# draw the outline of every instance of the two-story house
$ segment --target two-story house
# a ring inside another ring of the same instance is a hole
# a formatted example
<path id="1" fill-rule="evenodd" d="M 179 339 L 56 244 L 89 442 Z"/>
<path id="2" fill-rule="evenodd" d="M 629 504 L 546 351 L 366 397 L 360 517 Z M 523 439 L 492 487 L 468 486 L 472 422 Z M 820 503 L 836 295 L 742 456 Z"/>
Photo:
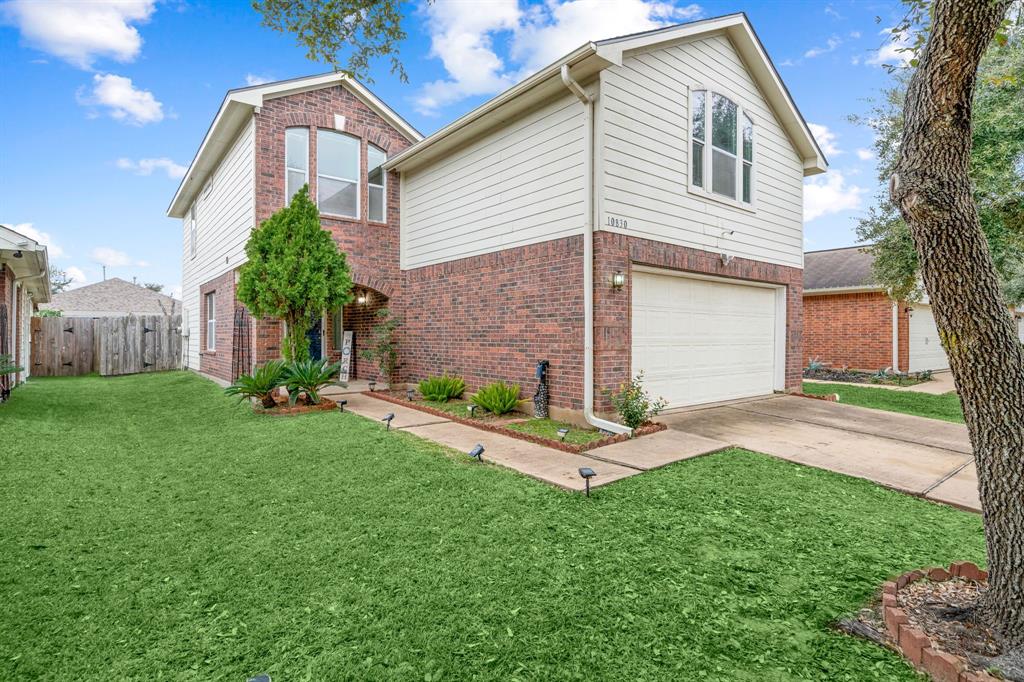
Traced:
<path id="1" fill-rule="evenodd" d="M 307 181 L 320 205 L 323 225 L 349 255 L 358 287 L 356 301 L 341 311 L 325 311 L 322 337 L 314 340 L 314 351 L 333 357 L 342 331 L 354 330 L 357 350 L 369 331 L 375 309 L 386 304 L 401 323 L 399 379 L 407 382 L 445 371 L 461 374 L 471 387 L 501 378 L 531 389 L 536 361 L 549 360 L 552 407 L 583 413 L 593 424 L 621 431 L 591 413 L 608 408 L 601 395 L 643 370 L 647 387 L 675 408 L 799 388 L 801 359 L 803 177 L 827 170 L 826 160 L 744 14 L 739 14 L 587 43 L 425 139 L 358 83 L 337 74 L 231 91 L 168 211 L 184 221 L 184 305 L 189 322 L 189 367 L 230 379 L 234 357 L 248 353 L 247 362 L 260 362 L 278 353 L 280 324 L 258 319 L 239 334 L 233 288 L 247 233 Z M 366 376 L 374 369 L 357 361 L 356 376 Z"/>

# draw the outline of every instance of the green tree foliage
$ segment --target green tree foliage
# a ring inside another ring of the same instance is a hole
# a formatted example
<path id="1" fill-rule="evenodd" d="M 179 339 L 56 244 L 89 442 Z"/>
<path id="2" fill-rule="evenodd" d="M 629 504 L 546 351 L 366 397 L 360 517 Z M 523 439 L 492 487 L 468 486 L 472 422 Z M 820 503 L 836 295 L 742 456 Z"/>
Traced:
<path id="1" fill-rule="evenodd" d="M 66 290 L 73 282 L 73 278 L 69 276 L 66 271 L 51 265 L 49 268 L 49 277 L 51 292 L 53 294 L 60 293 Z"/>
<path id="2" fill-rule="evenodd" d="M 351 301 L 352 282 L 345 254 L 339 251 L 329 233 L 321 228 L 318 209 L 308 197 L 308 186 L 304 186 L 293 198 L 291 204 L 277 212 L 253 231 L 246 245 L 247 263 L 241 267 L 237 296 L 254 316 L 278 318 L 287 324 L 282 350 L 285 358 L 291 361 L 300 361 L 309 359 L 308 331 L 324 310 L 336 308 Z"/>
<path id="3" fill-rule="evenodd" d="M 981 63 L 974 107 L 973 143 L 970 173 L 982 225 L 1009 303 L 1024 303 L 1024 114 L 1024 36 L 1011 30 L 994 43 Z M 918 288 L 918 260 L 909 231 L 899 212 L 889 199 L 889 191 L 882 191 L 857 229 L 859 239 L 873 244 L 876 278 L 897 299 L 916 300 L 922 295 Z M 904 98 L 911 71 L 894 69 L 894 85 L 884 90 L 866 115 L 850 117 L 854 121 L 874 130 L 879 181 L 885 186 L 893 173 L 903 129 Z M 926 26 L 915 35 L 922 36 Z"/>
<path id="4" fill-rule="evenodd" d="M 402 82 L 407 82 L 407 75 L 398 56 L 400 43 L 407 37 L 401 26 L 402 14 L 400 0 L 255 0 L 252 7 L 262 15 L 264 25 L 280 32 L 294 34 L 299 45 L 306 49 L 308 59 L 325 63 L 353 77 L 370 82 L 369 63 L 377 57 L 390 57 L 391 72 L 398 75 Z M 340 53 L 348 53 L 348 59 L 344 66 L 340 66 Z"/>
<path id="5" fill-rule="evenodd" d="M 397 321 L 391 316 L 388 308 L 382 308 L 376 312 L 378 323 L 373 327 L 371 338 L 368 345 L 361 353 L 361 357 L 375 363 L 378 368 L 380 377 L 390 383 L 397 366 L 397 351 L 396 332 L 399 325 Z"/>

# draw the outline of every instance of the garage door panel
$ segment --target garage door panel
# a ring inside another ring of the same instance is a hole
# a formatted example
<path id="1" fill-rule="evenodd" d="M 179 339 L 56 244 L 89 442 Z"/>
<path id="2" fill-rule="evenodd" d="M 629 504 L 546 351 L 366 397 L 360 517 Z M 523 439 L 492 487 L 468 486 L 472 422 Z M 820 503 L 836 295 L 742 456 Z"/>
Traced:
<path id="1" fill-rule="evenodd" d="M 948 358 L 942 346 L 932 310 L 930 305 L 914 305 L 910 316 L 909 327 L 909 371 L 942 370 L 949 368 Z"/>
<path id="2" fill-rule="evenodd" d="M 664 397 L 671 407 L 690 405 L 772 393 L 775 380 L 775 342 L 776 320 L 775 289 L 649 273 L 635 273 L 633 279 L 633 372 L 644 371 L 646 388 L 655 396 Z"/>

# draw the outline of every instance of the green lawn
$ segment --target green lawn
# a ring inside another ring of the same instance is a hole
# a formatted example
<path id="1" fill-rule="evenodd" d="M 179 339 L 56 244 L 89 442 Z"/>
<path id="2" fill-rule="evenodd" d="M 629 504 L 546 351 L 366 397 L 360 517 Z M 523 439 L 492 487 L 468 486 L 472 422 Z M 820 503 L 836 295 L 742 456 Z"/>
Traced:
<path id="1" fill-rule="evenodd" d="M 555 420 L 532 418 L 526 421 L 507 425 L 507 428 L 542 437 L 557 440 L 561 439 L 558 429 L 568 428 L 569 432 L 564 438 L 565 443 L 584 444 L 606 437 L 601 432 L 595 429 L 581 428 L 575 425 Z"/>
<path id="2" fill-rule="evenodd" d="M 803 390 L 806 394 L 819 395 L 837 393 L 843 403 L 960 423 L 965 423 L 959 399 L 955 392 L 938 395 L 909 391 L 896 391 L 890 389 L 808 382 L 804 381 Z"/>
<path id="3" fill-rule="evenodd" d="M 331 412 L 285 418 L 253 415 L 213 385 L 187 372 L 122 378 L 35 379 L 0 407 L 0 679 L 238 680 L 266 670 L 276 681 L 340 679 L 515 679 L 916 680 L 915 674 L 894 653 L 830 631 L 829 622 L 856 609 L 884 579 L 901 571 L 956 559 L 984 561 L 980 517 L 932 504 L 857 480 L 735 449 L 685 462 L 600 488 L 591 499 L 565 492 L 346 413 Z"/>

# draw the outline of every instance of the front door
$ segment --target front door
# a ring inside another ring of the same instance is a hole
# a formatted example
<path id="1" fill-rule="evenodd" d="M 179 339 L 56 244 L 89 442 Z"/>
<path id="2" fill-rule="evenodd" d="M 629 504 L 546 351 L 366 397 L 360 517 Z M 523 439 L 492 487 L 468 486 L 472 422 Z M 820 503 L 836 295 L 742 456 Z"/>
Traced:
<path id="1" fill-rule="evenodd" d="M 309 341 L 309 351 L 311 359 L 318 360 L 323 358 L 323 333 L 322 319 L 317 319 L 307 333 L 307 338 Z"/>

